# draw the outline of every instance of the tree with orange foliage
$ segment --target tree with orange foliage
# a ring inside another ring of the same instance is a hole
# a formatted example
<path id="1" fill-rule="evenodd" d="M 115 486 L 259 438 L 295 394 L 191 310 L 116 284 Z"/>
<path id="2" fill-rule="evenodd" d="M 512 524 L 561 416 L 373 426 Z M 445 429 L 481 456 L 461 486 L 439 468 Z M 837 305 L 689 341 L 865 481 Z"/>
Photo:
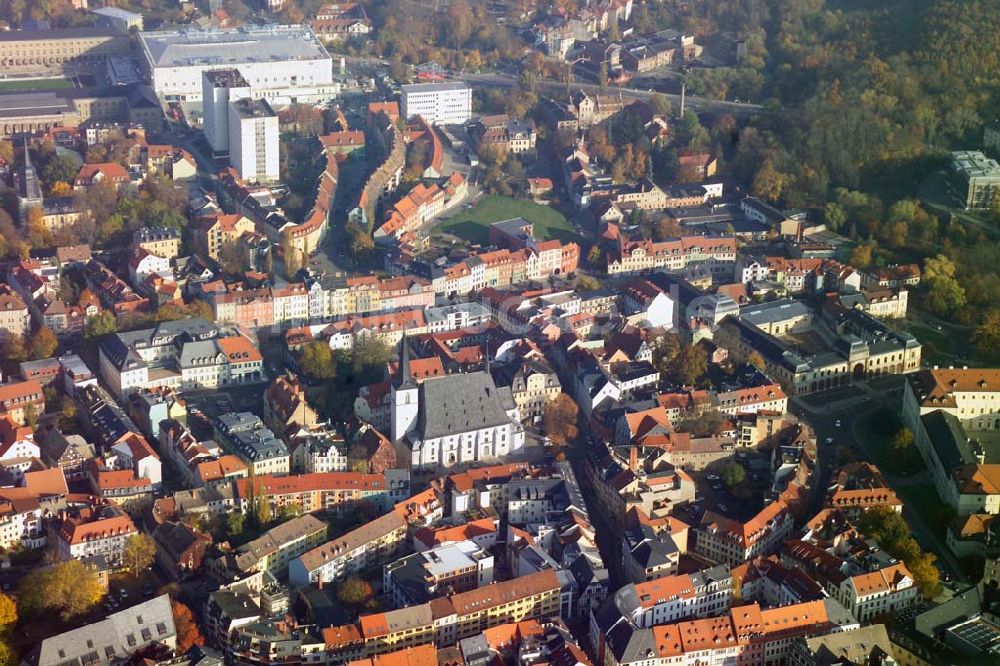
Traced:
<path id="1" fill-rule="evenodd" d="M 171 607 L 174 618 L 177 637 L 177 649 L 179 653 L 185 653 L 194 646 L 204 646 L 205 640 L 201 634 L 189 607 L 182 603 L 177 601 L 171 601 Z"/>

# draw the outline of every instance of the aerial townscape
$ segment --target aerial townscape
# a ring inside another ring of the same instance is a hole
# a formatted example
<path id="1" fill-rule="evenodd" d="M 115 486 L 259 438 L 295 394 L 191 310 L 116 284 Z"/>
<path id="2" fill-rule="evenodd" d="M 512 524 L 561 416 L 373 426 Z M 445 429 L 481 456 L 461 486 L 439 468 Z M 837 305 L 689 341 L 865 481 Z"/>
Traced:
<path id="1" fill-rule="evenodd" d="M 1000 7 L 979 0 L 0 0 L 0 666 L 1000 666 Z"/>

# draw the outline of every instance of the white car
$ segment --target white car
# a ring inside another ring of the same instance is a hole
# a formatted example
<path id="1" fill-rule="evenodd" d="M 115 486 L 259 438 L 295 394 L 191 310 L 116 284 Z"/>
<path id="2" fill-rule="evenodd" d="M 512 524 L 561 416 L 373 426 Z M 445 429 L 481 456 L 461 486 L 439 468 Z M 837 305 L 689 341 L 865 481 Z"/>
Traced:
<path id="1" fill-rule="evenodd" d="M 842 425 L 842 423 L 840 419 L 837 419 L 835 422 L 835 427 L 840 428 Z"/>
<path id="2" fill-rule="evenodd" d="M 833 444 L 834 440 L 832 437 L 828 437 L 824 440 L 827 445 Z"/>
<path id="3" fill-rule="evenodd" d="M 719 475 L 713 474 L 709 474 L 706 478 L 711 481 L 715 481 L 720 479 Z"/>

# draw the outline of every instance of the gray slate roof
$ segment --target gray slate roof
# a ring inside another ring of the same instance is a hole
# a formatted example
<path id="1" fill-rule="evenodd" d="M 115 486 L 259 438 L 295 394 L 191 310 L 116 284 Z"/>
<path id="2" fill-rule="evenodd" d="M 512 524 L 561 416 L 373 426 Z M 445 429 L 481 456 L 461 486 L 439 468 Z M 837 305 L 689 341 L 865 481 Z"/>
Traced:
<path id="1" fill-rule="evenodd" d="M 155 642 L 167 642 L 175 637 L 176 632 L 168 594 L 164 594 L 151 600 L 109 615 L 105 620 L 56 635 L 43 641 L 24 661 L 35 666 L 54 666 L 107 664 L 126 658 L 140 649 Z"/>
<path id="2" fill-rule="evenodd" d="M 484 428 L 501 426 L 512 422 L 505 410 L 505 406 L 514 404 L 509 389 L 497 388 L 492 378 L 488 373 L 482 371 L 466 374 L 457 374 L 424 381 L 420 387 L 421 393 L 419 423 L 419 434 L 424 441 Z"/>

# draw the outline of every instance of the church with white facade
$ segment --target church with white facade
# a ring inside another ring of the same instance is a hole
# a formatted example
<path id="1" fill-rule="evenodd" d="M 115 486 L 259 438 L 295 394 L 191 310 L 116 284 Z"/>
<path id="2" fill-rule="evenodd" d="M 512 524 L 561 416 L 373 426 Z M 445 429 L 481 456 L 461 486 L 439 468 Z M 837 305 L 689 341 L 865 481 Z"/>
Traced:
<path id="1" fill-rule="evenodd" d="M 398 374 L 391 383 L 391 435 L 394 441 L 405 441 L 411 452 L 411 466 L 415 469 L 452 466 L 456 464 L 497 459 L 522 450 L 525 442 L 525 432 L 520 423 L 520 416 L 509 387 L 496 387 L 490 373 L 483 371 L 425 379 L 418 384 L 411 373 L 409 345 L 404 337 Z"/>

